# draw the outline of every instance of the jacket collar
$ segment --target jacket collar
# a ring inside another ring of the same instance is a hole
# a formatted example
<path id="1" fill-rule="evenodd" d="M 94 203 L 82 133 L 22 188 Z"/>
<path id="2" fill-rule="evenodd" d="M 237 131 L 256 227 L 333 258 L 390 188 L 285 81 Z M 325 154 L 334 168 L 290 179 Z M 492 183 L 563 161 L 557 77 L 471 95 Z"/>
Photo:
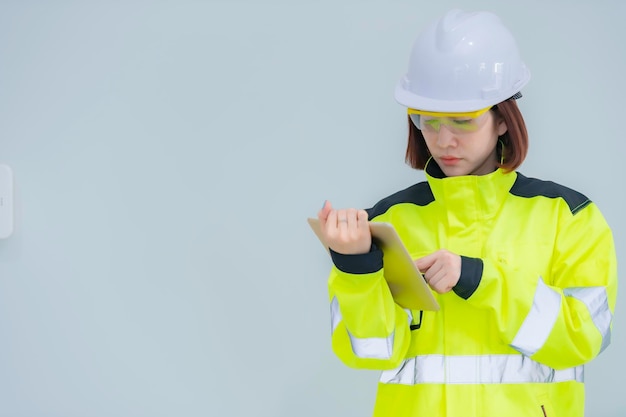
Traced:
<path id="1" fill-rule="evenodd" d="M 447 177 L 432 158 L 427 163 L 425 170 L 426 177 L 435 199 L 449 215 L 454 215 L 458 220 L 470 222 L 493 217 L 499 210 L 517 177 L 517 172 L 506 172 L 499 168 L 490 174 Z"/>

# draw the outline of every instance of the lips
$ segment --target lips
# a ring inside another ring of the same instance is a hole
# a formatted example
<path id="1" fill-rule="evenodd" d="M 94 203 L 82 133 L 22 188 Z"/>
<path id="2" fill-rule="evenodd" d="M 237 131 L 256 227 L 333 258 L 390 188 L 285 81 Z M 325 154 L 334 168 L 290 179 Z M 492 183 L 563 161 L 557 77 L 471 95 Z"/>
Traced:
<path id="1" fill-rule="evenodd" d="M 445 157 L 440 157 L 441 162 L 446 165 L 453 165 L 459 162 L 460 160 L 460 158 L 453 157 L 447 156 L 443 156 Z"/>

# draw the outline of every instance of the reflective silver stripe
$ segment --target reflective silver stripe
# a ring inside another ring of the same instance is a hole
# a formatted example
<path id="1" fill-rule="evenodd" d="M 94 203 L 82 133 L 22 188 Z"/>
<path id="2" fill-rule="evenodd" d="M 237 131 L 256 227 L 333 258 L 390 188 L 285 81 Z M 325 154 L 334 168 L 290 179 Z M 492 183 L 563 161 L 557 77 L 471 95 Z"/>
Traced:
<path id="1" fill-rule="evenodd" d="M 413 318 L 411 310 L 404 308 L 406 309 L 402 309 L 406 312 L 408 316 L 408 321 L 409 327 L 412 324 Z"/>
<path id="2" fill-rule="evenodd" d="M 333 296 L 331 303 L 331 335 L 335 330 L 339 323 L 342 319 L 342 316 L 339 307 L 338 301 L 335 296 L 334 298 Z"/>
<path id="3" fill-rule="evenodd" d="M 353 352 L 357 357 L 364 358 L 387 359 L 391 358 L 393 347 L 394 333 L 385 338 L 359 338 L 354 336 L 347 330 L 350 339 Z M 337 298 L 333 297 L 331 301 L 331 332 L 334 333 L 334 332 L 341 321 L 342 317 Z M 412 321 L 412 314 L 410 310 L 404 309 L 408 316 L 408 326 Z"/>
<path id="4" fill-rule="evenodd" d="M 354 354 L 360 358 L 387 359 L 391 359 L 393 348 L 394 332 L 386 338 L 357 338 L 348 332 Z"/>
<path id="5" fill-rule="evenodd" d="M 402 364 L 396 369 L 382 372 L 380 383 L 411 385 L 427 383 L 444 384 L 486 384 L 509 383 L 547 383 L 571 381 L 584 382 L 584 366 L 580 366 L 561 370 L 555 370 L 532 360 L 524 355 L 490 355 L 466 356 L 424 355 L 404 360 Z"/>
<path id="6" fill-rule="evenodd" d="M 558 317 L 561 303 L 561 295 L 544 283 L 541 277 L 539 277 L 537 287 L 535 291 L 532 307 L 521 326 L 511 344 L 512 347 L 523 354 L 530 357 L 540 349 L 547 339 Z"/>
<path id="7" fill-rule="evenodd" d="M 602 337 L 601 353 L 610 343 L 611 339 L 611 332 L 610 327 L 612 319 L 612 314 L 609 308 L 607 294 L 605 287 L 574 287 L 563 289 L 566 296 L 572 297 L 584 303 L 589 311 L 592 321 L 599 331 Z"/>

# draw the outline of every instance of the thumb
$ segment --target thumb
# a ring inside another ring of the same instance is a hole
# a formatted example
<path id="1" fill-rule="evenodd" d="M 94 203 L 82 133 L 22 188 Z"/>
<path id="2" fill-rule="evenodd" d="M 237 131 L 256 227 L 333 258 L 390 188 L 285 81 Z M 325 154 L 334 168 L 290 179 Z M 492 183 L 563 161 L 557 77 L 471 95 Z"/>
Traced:
<path id="1" fill-rule="evenodd" d="M 436 258 L 431 254 L 417 259 L 414 262 L 414 263 L 418 269 L 422 272 L 426 272 L 434 263 Z"/>

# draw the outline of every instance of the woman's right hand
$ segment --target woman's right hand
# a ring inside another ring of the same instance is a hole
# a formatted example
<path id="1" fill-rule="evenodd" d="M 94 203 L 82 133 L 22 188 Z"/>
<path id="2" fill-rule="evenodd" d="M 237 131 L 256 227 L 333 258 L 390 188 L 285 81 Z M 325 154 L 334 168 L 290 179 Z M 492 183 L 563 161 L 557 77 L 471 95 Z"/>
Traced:
<path id="1" fill-rule="evenodd" d="M 318 213 L 318 218 L 320 222 L 321 230 L 324 240 L 329 247 L 334 251 L 341 254 L 360 254 L 369 253 L 371 246 L 371 235 L 368 220 L 368 215 L 365 210 L 349 209 L 333 209 L 331 203 L 327 201 Z"/>

